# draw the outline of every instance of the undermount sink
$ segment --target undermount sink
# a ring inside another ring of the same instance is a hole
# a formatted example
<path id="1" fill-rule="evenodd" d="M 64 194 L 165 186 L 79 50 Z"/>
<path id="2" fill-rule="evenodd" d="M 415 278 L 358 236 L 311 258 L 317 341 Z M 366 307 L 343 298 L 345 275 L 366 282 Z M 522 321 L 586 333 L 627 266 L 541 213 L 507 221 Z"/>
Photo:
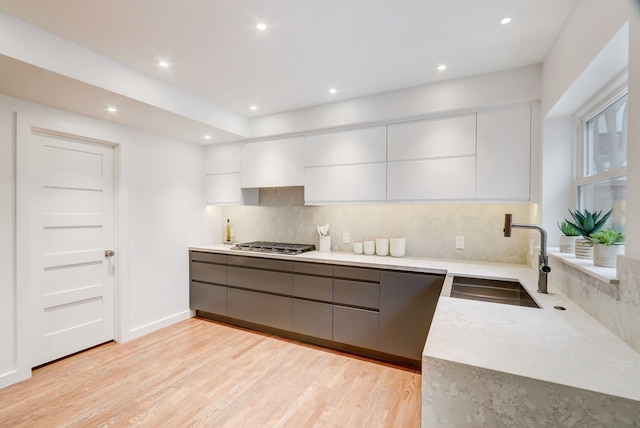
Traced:
<path id="1" fill-rule="evenodd" d="M 452 284 L 450 297 L 498 303 L 536 308 L 540 307 L 522 285 L 518 281 L 468 277 L 460 276 L 454 276 Z"/>

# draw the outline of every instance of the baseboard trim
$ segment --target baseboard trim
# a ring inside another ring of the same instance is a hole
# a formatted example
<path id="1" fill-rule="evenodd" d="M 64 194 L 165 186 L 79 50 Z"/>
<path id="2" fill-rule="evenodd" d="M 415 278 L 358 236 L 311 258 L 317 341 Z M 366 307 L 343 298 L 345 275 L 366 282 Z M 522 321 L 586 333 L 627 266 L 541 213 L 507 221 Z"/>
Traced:
<path id="1" fill-rule="evenodd" d="M 120 338 L 119 343 L 123 343 L 137 338 L 174 324 L 192 317 L 195 315 L 195 311 L 190 310 L 186 310 L 150 323 L 129 330 L 124 338 Z"/>

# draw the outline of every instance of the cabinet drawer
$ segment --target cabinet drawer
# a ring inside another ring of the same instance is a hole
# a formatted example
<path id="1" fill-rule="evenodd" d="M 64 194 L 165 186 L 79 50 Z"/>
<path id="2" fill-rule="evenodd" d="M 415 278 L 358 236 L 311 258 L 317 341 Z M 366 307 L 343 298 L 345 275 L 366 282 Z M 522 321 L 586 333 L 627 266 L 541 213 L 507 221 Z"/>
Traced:
<path id="1" fill-rule="evenodd" d="M 254 268 L 287 272 L 292 272 L 292 267 L 293 263 L 289 261 L 256 257 L 238 256 L 228 256 L 228 263 L 229 265 Z"/>
<path id="2" fill-rule="evenodd" d="M 379 336 L 379 313 L 377 312 L 353 308 L 347 308 L 338 306 L 334 306 L 333 311 L 333 340 L 342 343 L 363 348 L 374 350 L 378 350 Z"/>
<path id="3" fill-rule="evenodd" d="M 223 264 L 227 264 L 227 255 L 223 254 L 209 253 L 205 252 L 191 251 L 190 254 L 190 261 L 198 261 L 214 263 Z"/>
<path id="4" fill-rule="evenodd" d="M 334 282 L 334 303 L 339 304 L 354 306 L 365 308 L 378 309 L 380 304 L 379 291 L 379 283 L 373 283 L 347 280 L 335 279 Z"/>
<path id="5" fill-rule="evenodd" d="M 250 322 L 283 330 L 291 331 L 292 325 L 292 299 L 290 298 L 242 290 L 228 289 L 228 306 L 227 315 L 230 317 Z"/>
<path id="6" fill-rule="evenodd" d="M 242 267 L 229 266 L 227 274 L 227 285 L 232 286 L 291 296 L 292 292 L 292 274 L 290 273 L 253 269 L 242 268 Z"/>
<path id="7" fill-rule="evenodd" d="M 214 264 L 199 262 L 191 262 L 190 267 L 190 272 L 191 280 L 203 282 L 207 282 L 225 285 L 227 280 L 227 265 Z"/>
<path id="8" fill-rule="evenodd" d="M 321 276 L 332 277 L 334 273 L 334 269 L 333 265 L 312 263 L 294 262 L 293 265 L 293 272 L 296 273 Z"/>
<path id="9" fill-rule="evenodd" d="M 189 298 L 190 304 L 190 308 L 220 315 L 227 315 L 227 287 L 191 281 Z"/>
<path id="10" fill-rule="evenodd" d="M 293 299 L 293 317 L 292 328 L 294 332 L 314 337 L 330 340 L 332 339 L 333 309 L 331 304 L 312 302 L 303 300 Z"/>
<path id="11" fill-rule="evenodd" d="M 333 302 L 333 280 L 332 278 L 293 274 L 293 296 L 302 298 L 329 302 Z"/>
<path id="12" fill-rule="evenodd" d="M 362 268 L 342 266 L 334 266 L 334 274 L 335 278 L 353 279 L 358 280 L 366 281 L 379 282 L 380 276 L 380 271 L 375 269 Z"/>

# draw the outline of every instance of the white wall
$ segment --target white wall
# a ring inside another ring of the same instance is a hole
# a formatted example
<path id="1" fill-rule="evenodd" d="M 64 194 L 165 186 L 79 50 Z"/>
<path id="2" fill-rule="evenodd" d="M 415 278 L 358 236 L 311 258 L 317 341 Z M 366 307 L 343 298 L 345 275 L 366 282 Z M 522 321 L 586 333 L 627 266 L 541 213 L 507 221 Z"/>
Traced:
<path id="1" fill-rule="evenodd" d="M 557 114 L 565 117 L 575 106 L 585 102 L 618 72 L 620 55 L 616 47 L 618 42 L 623 41 L 629 67 L 629 107 L 628 184 L 627 219 L 640 218 L 640 200 L 635 196 L 640 193 L 640 123 L 632 118 L 640 117 L 640 8 L 636 0 L 621 0 L 610 2 L 598 0 L 578 0 L 543 65 L 542 84 L 542 114 L 545 119 L 543 127 L 543 164 L 547 175 L 542 197 L 543 214 L 543 227 L 551 228 L 572 201 L 566 200 L 561 208 L 557 204 L 561 203 L 551 184 L 555 181 L 562 183 L 567 177 L 555 174 L 550 165 L 559 161 L 552 156 L 561 149 L 566 157 L 568 148 L 556 149 L 557 144 L 571 145 L 571 129 L 559 130 L 557 120 L 548 121 Z M 630 220 L 627 224 L 626 255 L 636 259 L 640 258 L 640 225 Z M 571 126 L 567 120 L 564 126 Z M 568 158 L 565 163 L 570 167 Z M 619 40 L 620 34 L 624 40 Z"/>
<path id="2" fill-rule="evenodd" d="M 280 135 L 295 134 L 325 129 L 386 122 L 417 117 L 444 115 L 454 112 L 469 111 L 505 104 L 539 100 L 541 93 L 540 85 L 541 69 L 539 65 L 532 66 L 447 81 L 328 104 L 249 119 L 250 132 L 251 138 L 262 138 Z"/>
<path id="3" fill-rule="evenodd" d="M 212 231 L 208 229 L 203 201 L 203 150 L 201 146 L 165 138 L 140 130 L 93 119 L 13 98 L 0 95 L 0 209 L 0 388 L 19 379 L 14 370 L 28 359 L 28 348 L 16 346 L 16 342 L 25 340 L 25 329 L 17 328 L 14 321 L 22 314 L 22 308 L 17 307 L 15 298 L 17 287 L 28 287 L 28 284 L 16 284 L 14 231 L 15 227 L 15 112 L 19 111 L 39 116 L 44 116 L 69 130 L 120 144 L 123 155 L 120 176 L 124 201 L 119 218 L 121 227 L 127 240 L 120 243 L 118 266 L 121 272 L 121 322 L 119 330 L 119 340 L 128 340 L 190 316 L 188 301 L 188 265 L 187 246 L 193 242 L 212 241 Z"/>

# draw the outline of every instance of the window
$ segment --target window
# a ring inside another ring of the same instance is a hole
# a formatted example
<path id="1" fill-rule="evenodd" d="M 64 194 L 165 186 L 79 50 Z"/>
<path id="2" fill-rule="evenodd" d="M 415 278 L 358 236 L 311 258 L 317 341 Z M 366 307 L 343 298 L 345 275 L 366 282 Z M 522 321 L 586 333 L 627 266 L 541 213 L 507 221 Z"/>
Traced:
<path id="1" fill-rule="evenodd" d="M 619 78 L 617 90 L 606 90 L 604 95 L 600 94 L 582 111 L 582 115 L 578 118 L 578 161 L 576 179 L 577 207 L 582 210 L 596 211 L 614 209 L 606 227 L 611 227 L 624 233 L 626 221 L 626 184 L 627 150 L 628 90 L 625 82 L 621 86 Z"/>

